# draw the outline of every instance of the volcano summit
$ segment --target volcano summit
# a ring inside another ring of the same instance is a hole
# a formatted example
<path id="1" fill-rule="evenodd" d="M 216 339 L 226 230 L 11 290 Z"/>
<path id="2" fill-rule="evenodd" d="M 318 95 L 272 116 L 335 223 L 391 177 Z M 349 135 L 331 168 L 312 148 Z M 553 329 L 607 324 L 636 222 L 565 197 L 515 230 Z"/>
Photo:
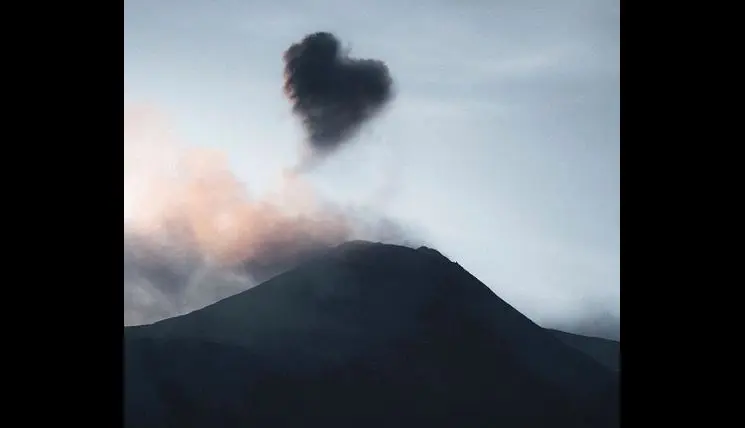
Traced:
<path id="1" fill-rule="evenodd" d="M 416 248 L 350 241 L 256 287 L 189 314 L 148 325 L 125 328 L 125 427 L 289 427 L 312 426 L 335 427 L 553 427 L 594 428 L 619 426 L 619 343 L 551 331 L 540 327 L 494 294 L 486 285 L 433 249 Z M 593 351 L 603 348 L 605 357 Z"/>

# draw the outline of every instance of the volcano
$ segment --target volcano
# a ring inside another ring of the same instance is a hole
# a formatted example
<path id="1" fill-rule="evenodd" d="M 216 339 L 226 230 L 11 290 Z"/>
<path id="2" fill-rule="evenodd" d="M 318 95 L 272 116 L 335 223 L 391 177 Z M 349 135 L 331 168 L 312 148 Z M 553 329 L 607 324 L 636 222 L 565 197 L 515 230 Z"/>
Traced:
<path id="1" fill-rule="evenodd" d="M 620 343 L 543 329 L 493 293 L 487 286 L 436 250 L 354 241 L 335 248 L 253 288 L 186 315 L 124 329 L 125 369 L 124 426 L 129 427 L 226 427 L 494 427 L 619 427 Z"/>

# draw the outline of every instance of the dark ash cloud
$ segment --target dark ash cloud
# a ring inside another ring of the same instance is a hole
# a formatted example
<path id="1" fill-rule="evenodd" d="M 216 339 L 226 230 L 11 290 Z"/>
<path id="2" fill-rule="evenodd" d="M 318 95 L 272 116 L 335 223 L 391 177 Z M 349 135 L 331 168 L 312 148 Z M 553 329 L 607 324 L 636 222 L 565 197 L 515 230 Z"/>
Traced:
<path id="1" fill-rule="evenodd" d="M 333 34 L 326 32 L 318 32 L 307 36 L 298 43 L 293 44 L 284 54 L 285 72 L 284 91 L 293 104 L 293 111 L 301 119 L 307 134 L 307 142 L 313 152 L 324 153 L 336 150 L 346 141 L 364 124 L 376 115 L 393 98 L 393 82 L 387 67 L 382 61 L 369 59 L 353 59 L 343 52 L 339 41 Z"/>

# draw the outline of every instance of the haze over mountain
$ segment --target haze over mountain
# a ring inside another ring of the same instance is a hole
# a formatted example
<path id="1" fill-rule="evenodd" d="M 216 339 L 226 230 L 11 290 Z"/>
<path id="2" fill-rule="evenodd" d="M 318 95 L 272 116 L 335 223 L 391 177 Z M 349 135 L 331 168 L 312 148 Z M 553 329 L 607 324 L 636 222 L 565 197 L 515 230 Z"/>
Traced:
<path id="1" fill-rule="evenodd" d="M 618 427 L 619 343 L 545 330 L 525 317 L 465 270 L 435 250 L 355 241 L 315 255 L 308 261 L 253 288 L 196 311 L 148 325 L 125 328 L 125 427 L 241 427 L 340 426 L 595 427 Z"/>

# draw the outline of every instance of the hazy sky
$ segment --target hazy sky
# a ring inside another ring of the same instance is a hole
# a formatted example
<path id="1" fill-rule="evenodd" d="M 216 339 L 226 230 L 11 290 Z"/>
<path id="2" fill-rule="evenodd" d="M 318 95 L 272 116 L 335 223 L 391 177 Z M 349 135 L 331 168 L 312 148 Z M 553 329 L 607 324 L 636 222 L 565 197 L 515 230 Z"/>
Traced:
<path id="1" fill-rule="evenodd" d="M 415 225 L 429 242 L 473 273 L 505 299 L 536 320 L 565 319 L 597 312 L 619 314 L 620 185 L 619 0 L 392 1 L 358 3 L 339 0 L 286 0 L 281 2 L 232 0 L 125 0 L 125 102 L 154 104 L 169 115 L 179 136 L 195 144 L 220 148 L 229 154 L 233 167 L 252 189 L 263 189 L 296 157 L 302 133 L 282 95 L 282 51 L 309 32 L 332 31 L 351 47 L 353 55 L 385 60 L 397 82 L 398 96 L 391 108 L 350 146 L 313 173 L 312 179 L 330 199 L 368 203 L 373 199 L 390 216 Z M 384 206 L 374 195 L 395 180 Z"/>

